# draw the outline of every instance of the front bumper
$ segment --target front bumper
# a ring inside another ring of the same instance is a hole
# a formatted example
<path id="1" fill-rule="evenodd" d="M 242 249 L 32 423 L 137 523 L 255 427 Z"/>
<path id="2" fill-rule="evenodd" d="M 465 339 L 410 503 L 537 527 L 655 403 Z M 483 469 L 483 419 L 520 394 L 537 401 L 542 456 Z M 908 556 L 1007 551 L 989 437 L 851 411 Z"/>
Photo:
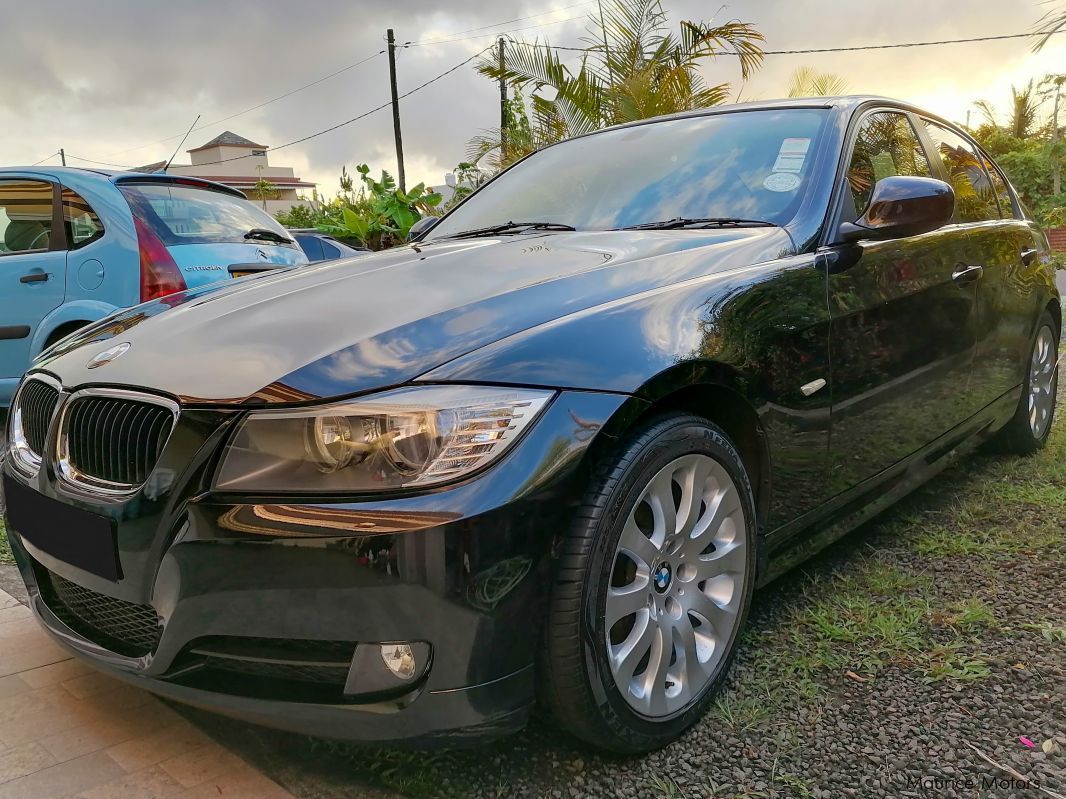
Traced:
<path id="1" fill-rule="evenodd" d="M 549 541 L 566 525 L 569 509 L 582 493 L 588 449 L 628 398 L 609 394 L 563 392 L 515 448 L 486 473 L 462 484 L 419 495 L 354 502 L 265 498 L 239 502 L 201 490 L 214 461 L 203 452 L 216 449 L 234 415 L 222 414 L 209 425 L 204 412 L 184 414 L 159 466 L 169 472 L 168 489 L 107 506 L 90 497 L 71 495 L 44 470 L 30 487 L 61 502 L 115 517 L 122 578 L 114 583 L 52 557 L 10 529 L 12 545 L 39 621 L 66 649 L 118 678 L 171 698 L 256 723 L 324 737 L 421 745 L 505 734 L 523 726 L 534 700 L 534 665 L 549 581 Z M 312 669 L 314 680 L 292 679 L 292 666 L 278 677 L 275 644 L 350 648 L 339 669 Z M 406 683 L 388 673 L 380 656 L 381 642 L 419 642 L 426 652 L 413 679 Z M 123 624 L 143 623 L 156 616 L 159 627 L 148 651 L 125 647 Z M 69 601 L 71 586 L 89 610 Z M 6 466 L 8 479 L 26 482 Z"/>

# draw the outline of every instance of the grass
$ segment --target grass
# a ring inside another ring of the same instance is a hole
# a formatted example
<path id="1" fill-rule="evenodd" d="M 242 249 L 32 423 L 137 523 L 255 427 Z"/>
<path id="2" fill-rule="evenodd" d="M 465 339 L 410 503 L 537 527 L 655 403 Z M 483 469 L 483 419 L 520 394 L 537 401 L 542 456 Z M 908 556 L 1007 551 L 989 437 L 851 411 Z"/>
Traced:
<path id="1" fill-rule="evenodd" d="M 13 564 L 15 561 L 7 537 L 6 527 L 2 518 L 0 518 L 0 564 Z"/>

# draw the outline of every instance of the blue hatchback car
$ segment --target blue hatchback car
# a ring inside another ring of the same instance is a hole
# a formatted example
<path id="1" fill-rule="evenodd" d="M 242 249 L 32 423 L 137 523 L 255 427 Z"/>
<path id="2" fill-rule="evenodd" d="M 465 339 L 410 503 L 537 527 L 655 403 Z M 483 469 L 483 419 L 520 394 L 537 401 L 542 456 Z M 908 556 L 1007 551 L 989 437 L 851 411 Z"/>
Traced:
<path id="1" fill-rule="evenodd" d="M 75 330 L 123 308 L 190 288 L 278 266 L 307 264 L 308 260 L 291 236 L 278 222 L 235 190 L 213 182 L 191 177 L 50 167 L 0 169 L 0 408 L 8 406 L 17 383 L 32 361 L 43 349 Z"/>

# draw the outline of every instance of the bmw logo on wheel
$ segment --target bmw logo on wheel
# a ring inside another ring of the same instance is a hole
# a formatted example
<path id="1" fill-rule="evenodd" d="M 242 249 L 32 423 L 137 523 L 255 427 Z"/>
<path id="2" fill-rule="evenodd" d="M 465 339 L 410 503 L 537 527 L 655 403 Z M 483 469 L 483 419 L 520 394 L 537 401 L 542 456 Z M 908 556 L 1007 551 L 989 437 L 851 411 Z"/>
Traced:
<path id="1" fill-rule="evenodd" d="M 653 574 L 653 580 L 656 590 L 661 593 L 669 587 L 672 576 L 670 566 L 665 563 L 661 563 L 655 570 Z"/>

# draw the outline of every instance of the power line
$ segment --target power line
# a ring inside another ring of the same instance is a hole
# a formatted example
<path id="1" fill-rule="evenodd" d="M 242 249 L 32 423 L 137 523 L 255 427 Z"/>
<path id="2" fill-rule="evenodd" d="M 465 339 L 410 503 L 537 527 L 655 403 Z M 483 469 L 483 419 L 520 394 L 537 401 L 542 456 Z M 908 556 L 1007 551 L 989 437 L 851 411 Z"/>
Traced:
<path id="1" fill-rule="evenodd" d="M 287 148 L 310 140 L 344 127 L 369 116 L 388 107 L 392 104 L 390 100 L 357 116 L 303 137 L 275 147 L 268 148 L 267 153 Z M 453 73 L 495 47 L 494 44 L 478 52 L 461 62 L 406 92 L 400 95 L 397 99 L 404 99 Z M 211 162 L 205 162 L 196 166 L 214 165 L 254 157 L 250 155 L 243 155 Z"/>
<path id="2" fill-rule="evenodd" d="M 840 47 L 785 50 L 769 50 L 763 51 L 763 55 L 780 55 L 813 54 L 835 52 L 847 52 L 932 46 L 939 45 L 968 43 L 1027 38 L 1045 35 L 1040 33 L 1020 33 L 1016 34 L 989 36 L 948 40 L 931 41 Z M 551 49 L 565 51 L 586 51 L 590 48 L 544 45 Z M 722 55 L 740 55 L 732 52 L 723 52 Z M 1065 29 L 1055 33 L 1066 33 Z"/>
<path id="3" fill-rule="evenodd" d="M 205 129 L 231 120 L 286 98 L 324 82 L 370 61 L 384 54 L 385 50 L 383 49 L 354 63 L 341 68 L 311 82 L 232 114 L 200 125 L 197 130 Z M 185 133 L 178 133 L 150 143 L 136 146 L 112 152 L 111 155 L 117 155 L 170 141 L 186 135 Z"/>
<path id="4" fill-rule="evenodd" d="M 123 169 L 133 169 L 130 166 L 81 157 L 70 153 L 66 153 L 66 157 L 83 162 L 96 165 L 113 167 Z"/>
<path id="5" fill-rule="evenodd" d="M 58 149 L 57 151 L 31 165 L 32 166 L 36 166 L 42 164 L 47 161 L 59 155 Z"/>

